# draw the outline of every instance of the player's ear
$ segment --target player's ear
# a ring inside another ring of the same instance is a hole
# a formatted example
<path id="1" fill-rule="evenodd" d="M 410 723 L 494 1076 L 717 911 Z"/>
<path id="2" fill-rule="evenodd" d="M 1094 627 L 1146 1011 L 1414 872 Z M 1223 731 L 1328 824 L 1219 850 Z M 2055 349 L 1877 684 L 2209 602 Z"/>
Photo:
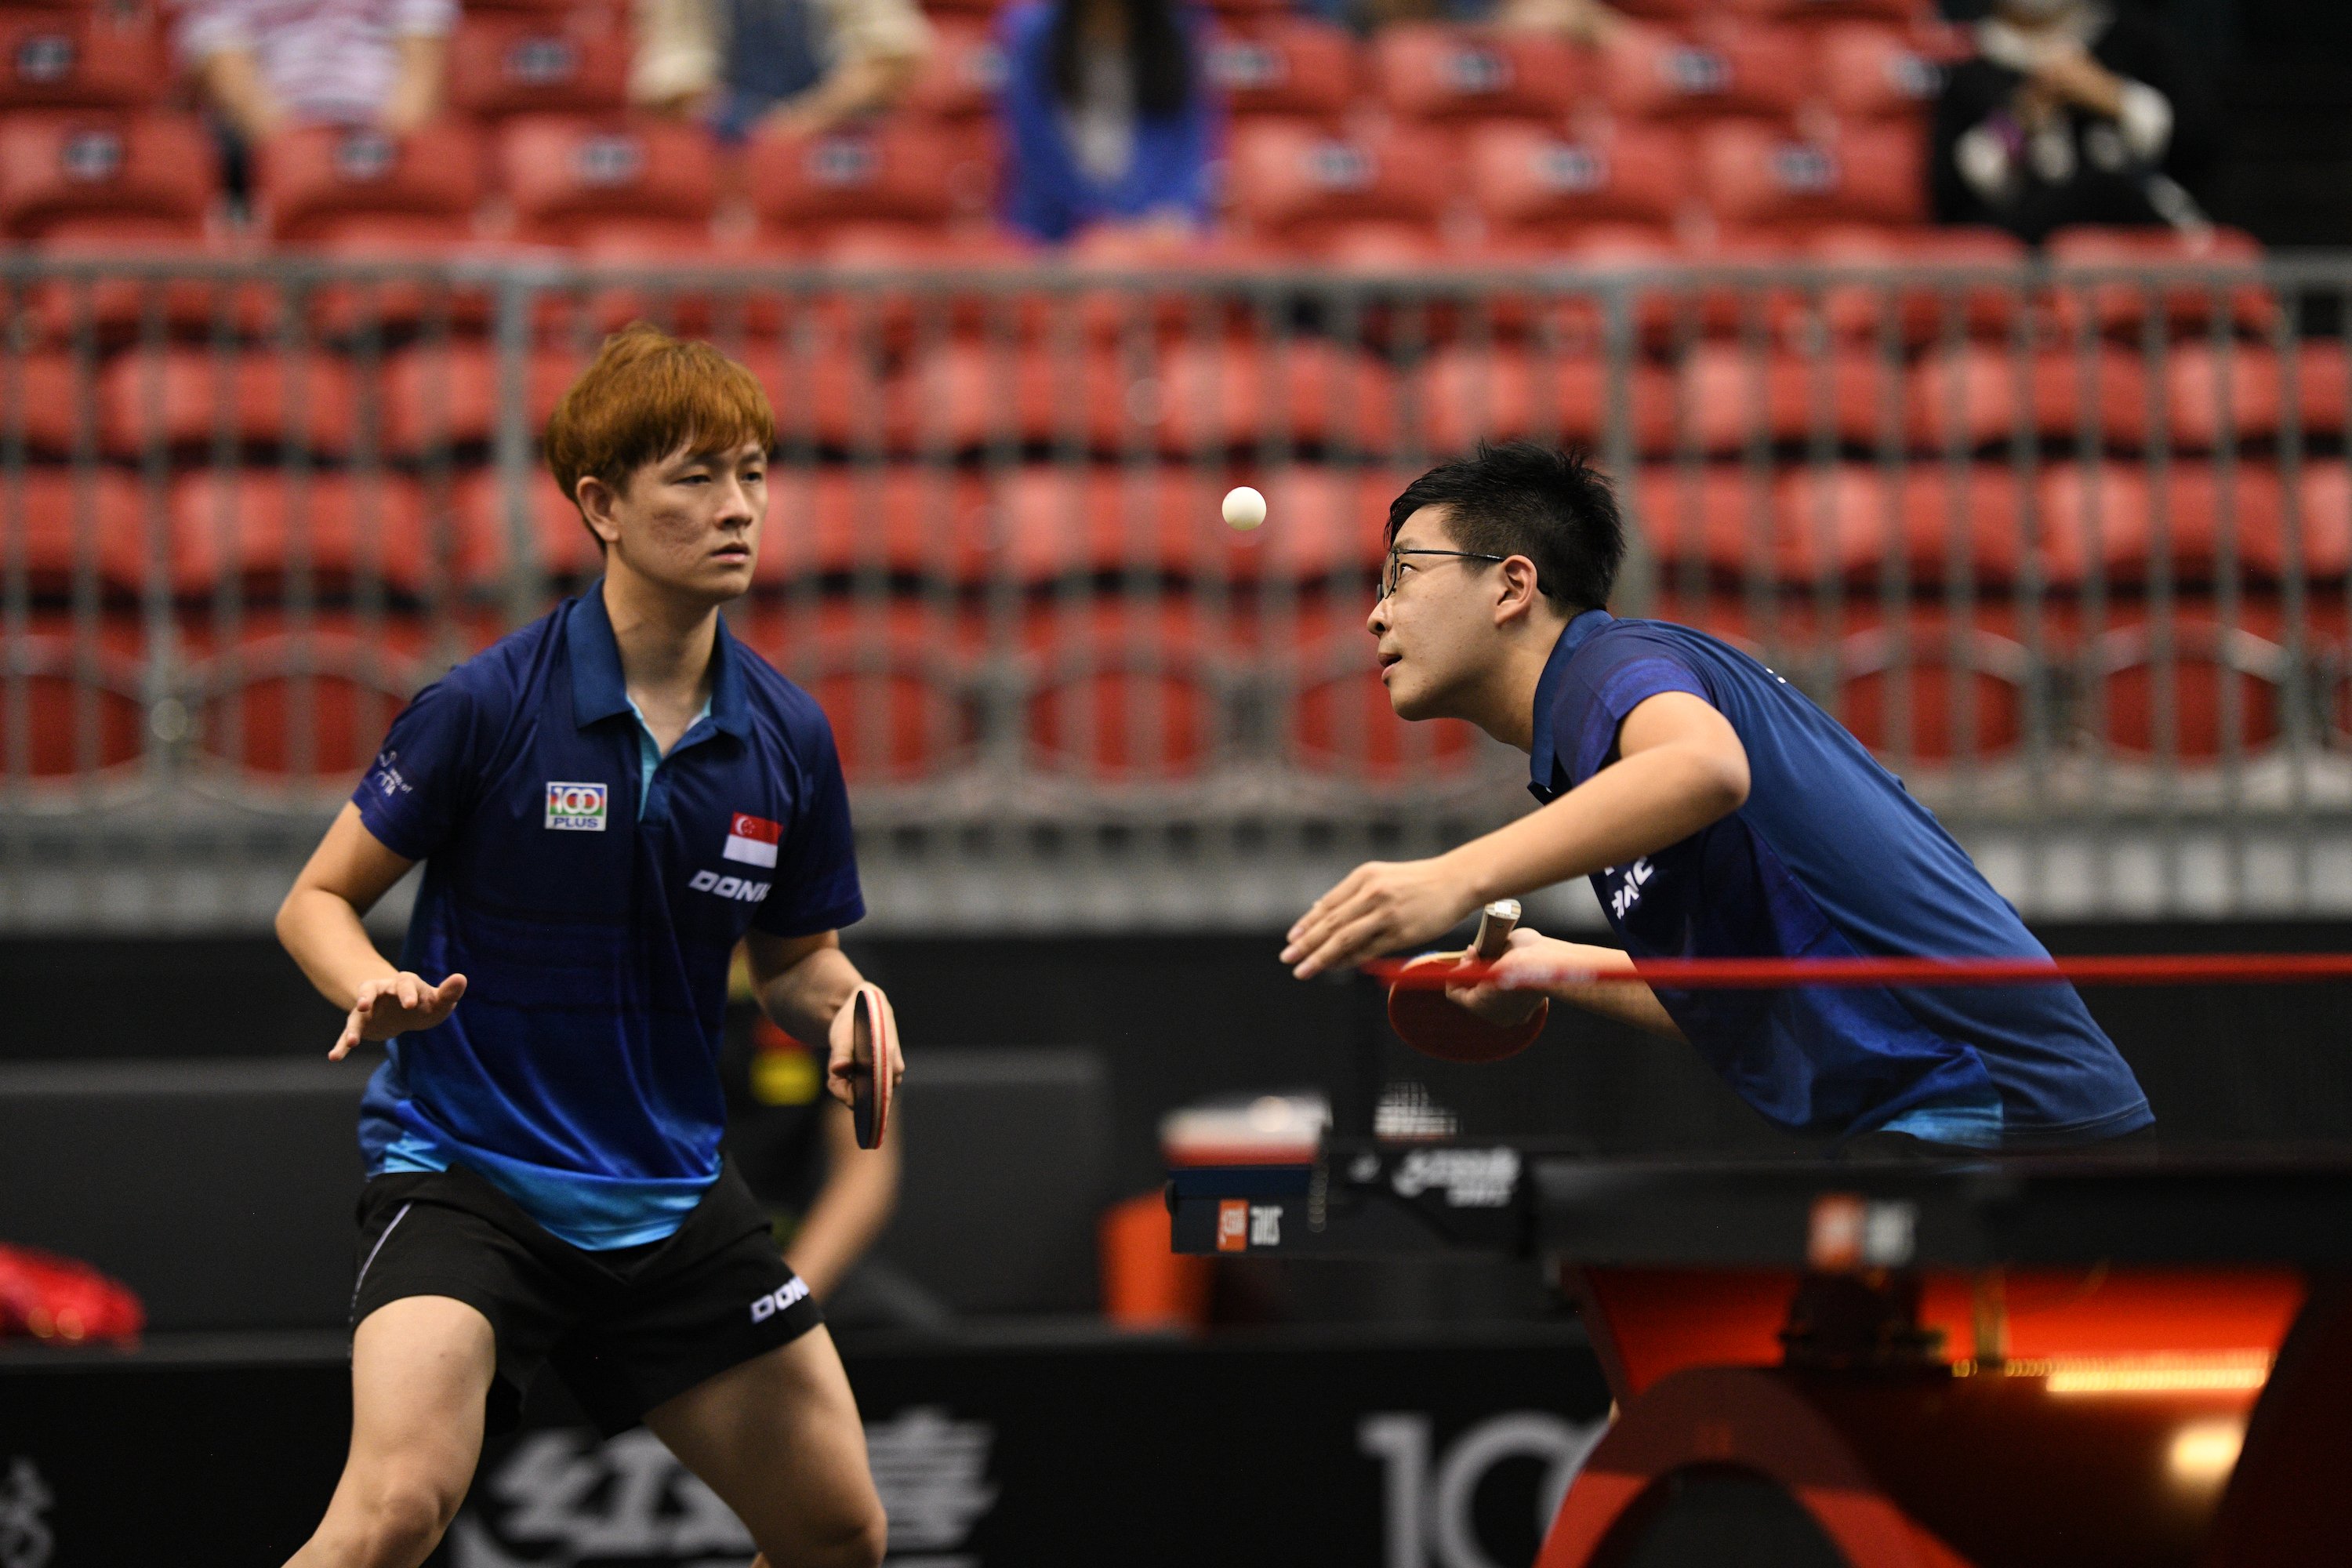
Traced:
<path id="1" fill-rule="evenodd" d="M 1538 570 L 1531 560 L 1524 555 L 1513 554 L 1499 564 L 1499 586 L 1494 607 L 1496 624 L 1500 626 L 1525 616 L 1531 612 L 1540 595 Z"/>
<path id="2" fill-rule="evenodd" d="M 583 475 L 577 481 L 574 499 L 591 531 L 608 547 L 617 542 L 621 532 L 614 511 L 617 495 L 613 487 L 596 475 Z"/>

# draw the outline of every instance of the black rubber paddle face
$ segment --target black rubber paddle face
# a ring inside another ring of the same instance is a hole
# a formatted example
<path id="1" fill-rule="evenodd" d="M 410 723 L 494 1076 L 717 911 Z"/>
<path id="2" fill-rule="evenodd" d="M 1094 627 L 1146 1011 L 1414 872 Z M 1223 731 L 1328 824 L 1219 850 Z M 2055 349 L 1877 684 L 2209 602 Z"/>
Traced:
<path id="1" fill-rule="evenodd" d="M 852 1110 L 855 1133 L 861 1149 L 878 1149 L 886 1133 L 890 1093 L 887 1079 L 889 1069 L 887 1033 L 877 995 L 870 989 L 859 991 L 854 1001 L 853 1051 L 856 1069 L 852 1079 Z"/>

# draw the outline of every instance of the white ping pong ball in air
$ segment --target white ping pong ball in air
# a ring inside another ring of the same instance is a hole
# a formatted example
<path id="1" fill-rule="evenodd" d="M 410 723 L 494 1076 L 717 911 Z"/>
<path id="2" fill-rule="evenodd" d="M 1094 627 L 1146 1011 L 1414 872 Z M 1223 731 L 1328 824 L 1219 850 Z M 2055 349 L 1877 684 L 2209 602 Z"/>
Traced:
<path id="1" fill-rule="evenodd" d="M 1223 500 L 1222 512 L 1224 521 L 1233 529 L 1244 531 L 1255 529 L 1265 521 L 1267 514 L 1267 503 L 1263 494 L 1254 487 L 1241 486 L 1229 490 Z"/>

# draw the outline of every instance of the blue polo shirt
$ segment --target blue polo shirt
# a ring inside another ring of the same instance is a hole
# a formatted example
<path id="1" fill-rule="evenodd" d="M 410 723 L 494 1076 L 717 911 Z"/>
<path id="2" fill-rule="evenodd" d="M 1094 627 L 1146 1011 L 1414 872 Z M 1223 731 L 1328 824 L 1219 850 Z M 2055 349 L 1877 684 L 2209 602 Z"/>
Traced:
<path id="1" fill-rule="evenodd" d="M 1747 750 L 1751 790 L 1742 808 L 1675 845 L 1591 878 L 1605 914 L 1627 950 L 1638 957 L 2047 956 L 2047 952 L 1933 816 L 1843 727 L 1767 666 L 1704 633 L 1672 623 L 1618 619 L 1596 609 L 1578 616 L 1561 634 L 1536 689 L 1530 789 L 1547 803 L 1617 761 L 1619 725 L 1640 702 L 1664 692 L 1690 692 L 1723 713 Z M 1706 1061 L 1760 1113 L 1792 1131 L 1839 1137 L 1887 1129 L 1973 1148 L 2082 1142 L 2130 1131 L 2154 1120 L 2135 1078 L 2070 984 L 1796 989 L 1759 991 L 1655 989 L 1661 1004 Z"/>
<path id="2" fill-rule="evenodd" d="M 719 626 L 709 706 L 665 756 L 659 754 L 627 694 L 601 583 L 427 686 L 401 714 L 352 798 L 368 830 L 398 856 L 425 862 L 401 964 L 432 982 L 463 972 L 469 990 L 446 1023 L 396 1038 L 363 1098 L 360 1137 L 370 1173 L 466 1166 L 503 1190 L 553 1235 L 586 1249 L 657 1241 L 676 1229 L 718 1175 L 724 1106 L 717 1063 L 731 950 L 750 927 L 787 938 L 837 929 L 863 916 L 845 790 L 830 727 L 815 702 Z"/>

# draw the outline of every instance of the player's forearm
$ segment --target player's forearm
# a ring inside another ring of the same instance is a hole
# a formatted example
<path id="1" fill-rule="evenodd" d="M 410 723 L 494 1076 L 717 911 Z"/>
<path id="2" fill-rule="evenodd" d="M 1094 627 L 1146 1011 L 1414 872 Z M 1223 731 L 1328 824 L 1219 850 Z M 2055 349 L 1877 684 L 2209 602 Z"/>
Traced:
<path id="1" fill-rule="evenodd" d="M 276 918 L 276 931 L 283 946 L 320 993 L 337 1008 L 348 1011 L 355 1005 L 361 986 L 368 980 L 388 978 L 399 972 L 376 948 L 354 907 L 340 895 L 320 888 L 299 884 L 286 898 Z"/>
<path id="2" fill-rule="evenodd" d="M 765 982 L 759 989 L 759 1001 L 771 1020 L 788 1034 L 801 1040 L 825 1041 L 834 1019 L 863 980 L 858 971 L 838 946 L 817 947 Z"/>
<path id="3" fill-rule="evenodd" d="M 1667 744 L 1622 759 L 1549 805 L 1448 853 L 1477 905 L 1526 893 L 1632 861 L 1678 842 L 1735 811 L 1745 802 L 1746 778 L 1704 750 Z"/>
<path id="4" fill-rule="evenodd" d="M 893 1134 L 879 1152 L 855 1151 L 855 1158 L 840 1160 L 793 1238 L 788 1261 L 820 1300 L 828 1296 L 852 1267 L 869 1249 L 887 1225 L 895 1205 L 898 1169 L 897 1138 Z"/>
<path id="5" fill-rule="evenodd" d="M 1623 971 L 1628 977 L 1622 981 L 1601 980 L 1565 984 L 1545 987 L 1543 993 L 1600 1016 L 1608 1017 L 1648 1032 L 1682 1039 L 1682 1032 L 1646 984 L 1633 976 L 1633 960 L 1622 951 L 1581 944 L 1561 944 L 1572 950 L 1564 955 L 1604 972 Z"/>

